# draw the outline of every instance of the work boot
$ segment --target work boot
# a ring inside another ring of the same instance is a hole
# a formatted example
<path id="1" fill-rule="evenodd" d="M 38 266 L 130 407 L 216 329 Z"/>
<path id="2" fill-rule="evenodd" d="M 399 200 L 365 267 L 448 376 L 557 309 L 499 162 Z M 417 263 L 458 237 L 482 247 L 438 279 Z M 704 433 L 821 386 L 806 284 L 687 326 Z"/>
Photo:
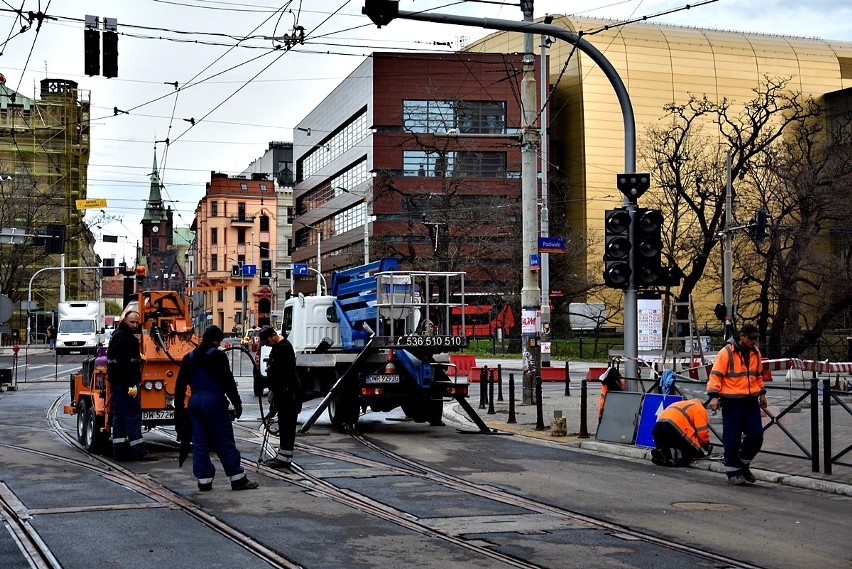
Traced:
<path id="1" fill-rule="evenodd" d="M 727 483 L 731 485 L 742 486 L 747 484 L 746 480 L 740 474 L 736 474 L 727 478 Z"/>
<path id="2" fill-rule="evenodd" d="M 212 482 L 208 482 L 204 483 L 199 481 L 198 484 L 198 489 L 201 491 L 211 491 L 212 489 Z"/>
<path id="3" fill-rule="evenodd" d="M 232 490 L 246 490 L 255 489 L 259 487 L 258 482 L 249 480 L 245 475 L 244 477 L 238 480 L 231 483 Z"/>
<path id="4" fill-rule="evenodd" d="M 756 483 L 756 478 L 750 470 L 748 466 L 747 466 L 742 469 L 740 473 L 742 477 L 747 483 L 752 484 Z"/>
<path id="5" fill-rule="evenodd" d="M 275 469 L 292 470 L 292 462 L 283 460 L 277 457 L 275 457 L 270 459 L 263 462 L 263 466 Z"/>
<path id="6" fill-rule="evenodd" d="M 661 449 L 655 448 L 651 450 L 651 459 L 653 464 L 660 466 L 667 466 L 666 458 L 664 454 Z"/>

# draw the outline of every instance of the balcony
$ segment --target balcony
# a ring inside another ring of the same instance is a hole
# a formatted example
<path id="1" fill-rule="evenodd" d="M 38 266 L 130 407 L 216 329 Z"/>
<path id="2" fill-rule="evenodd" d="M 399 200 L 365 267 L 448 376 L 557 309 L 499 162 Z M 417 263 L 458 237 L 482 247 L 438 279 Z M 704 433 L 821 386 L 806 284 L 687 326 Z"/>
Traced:
<path id="1" fill-rule="evenodd" d="M 238 215 L 230 217 L 230 222 L 232 226 L 253 227 L 255 220 L 255 216 Z"/>

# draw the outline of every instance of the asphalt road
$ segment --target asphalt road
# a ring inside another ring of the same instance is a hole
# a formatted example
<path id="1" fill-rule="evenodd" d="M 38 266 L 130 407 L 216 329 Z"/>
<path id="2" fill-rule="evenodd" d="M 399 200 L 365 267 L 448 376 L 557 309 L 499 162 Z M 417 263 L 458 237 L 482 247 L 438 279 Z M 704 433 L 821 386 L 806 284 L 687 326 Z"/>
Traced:
<path id="1" fill-rule="evenodd" d="M 846 539 L 852 529 L 851 498 L 764 482 L 752 487 L 728 487 L 717 473 L 694 469 L 659 469 L 642 460 L 604 455 L 525 436 L 475 434 L 452 424 L 435 428 L 403 421 L 399 413 L 368 413 L 359 421 L 360 438 L 336 431 L 323 415 L 308 434 L 297 437 L 296 473 L 283 476 L 246 462 L 251 477 L 261 482 L 260 490 L 232 493 L 220 469 L 211 493 L 198 492 L 189 463 L 180 469 L 169 430 L 147 433 L 159 461 L 103 466 L 68 442 L 66 435 L 75 431 L 74 417 L 61 415 L 61 403 L 67 403 L 67 376 L 77 364 L 70 357 L 29 361 L 18 391 L 0 394 L 0 499 L 14 506 L 60 567 L 181 567 L 298 566 L 319 568 L 360 567 L 623 567 L 852 567 L 852 553 Z M 247 411 L 235 427 L 244 461 L 256 461 L 262 448 L 248 374 L 239 380 Z M 29 567 L 7 520 L 7 531 L 0 536 L 0 568 Z M 213 518 L 246 541 L 222 534 L 207 518 Z M 156 496 L 139 482 L 163 489 Z M 300 420 L 304 422 L 314 406 L 308 403 Z"/>

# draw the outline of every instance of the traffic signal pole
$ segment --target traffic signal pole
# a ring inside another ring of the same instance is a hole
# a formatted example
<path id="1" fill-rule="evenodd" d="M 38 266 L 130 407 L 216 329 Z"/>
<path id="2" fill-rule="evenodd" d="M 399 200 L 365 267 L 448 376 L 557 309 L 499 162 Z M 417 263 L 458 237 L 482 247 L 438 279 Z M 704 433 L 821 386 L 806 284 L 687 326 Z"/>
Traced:
<path id="1" fill-rule="evenodd" d="M 627 89 L 614 67 L 599 50 L 575 32 L 549 24 L 526 21 L 516 21 L 487 18 L 478 18 L 429 12 L 418 12 L 398 11 L 398 2 L 366 0 L 363 11 L 377 26 L 386 25 L 395 18 L 444 24 L 458 25 L 531 34 L 541 34 L 558 38 L 575 46 L 597 64 L 610 82 L 620 105 L 624 126 L 624 172 L 630 174 L 635 172 L 636 158 L 636 141 L 635 118 Z M 624 335 L 625 377 L 638 378 L 638 297 L 635 282 L 631 276 L 630 286 L 624 291 Z M 526 284 L 529 274 L 529 259 L 525 254 L 524 267 L 524 284 L 522 290 L 522 306 L 526 305 L 526 300 L 532 290 L 538 297 L 538 286 L 532 287 Z M 525 251 L 532 241 L 526 234 L 529 226 L 535 227 L 535 219 L 530 224 L 524 219 L 523 224 L 524 233 L 523 240 Z M 531 167 L 535 173 L 535 160 L 527 161 L 525 153 L 521 160 L 523 168 L 522 179 L 526 179 L 526 169 Z M 633 219 L 635 215 L 636 205 L 625 196 L 624 204 Z M 522 188 L 522 199 L 528 199 L 527 190 Z M 524 202 L 522 208 L 525 215 L 529 208 Z M 536 305 L 542 301 L 538 298 L 531 305 Z M 525 288 L 527 292 L 526 298 L 523 292 Z M 533 211 L 536 202 L 533 198 Z"/>

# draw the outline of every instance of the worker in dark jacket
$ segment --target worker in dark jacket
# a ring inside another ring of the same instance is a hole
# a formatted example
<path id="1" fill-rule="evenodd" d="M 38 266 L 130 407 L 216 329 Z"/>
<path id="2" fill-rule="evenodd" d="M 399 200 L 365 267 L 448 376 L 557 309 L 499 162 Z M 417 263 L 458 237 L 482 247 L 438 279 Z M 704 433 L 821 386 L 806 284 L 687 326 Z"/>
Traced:
<path id="1" fill-rule="evenodd" d="M 707 413 L 701 401 L 697 399 L 674 402 L 664 409 L 658 417 L 652 432 L 656 448 L 651 451 L 652 463 L 662 466 L 685 466 L 694 460 L 705 456 L 710 447 L 710 433 Z"/>
<path id="2" fill-rule="evenodd" d="M 291 469 L 298 416 L 302 408 L 300 388 L 296 368 L 295 352 L 289 341 L 269 326 L 264 326 L 258 334 L 261 345 L 273 346 L 268 359 L 267 375 L 270 393 L 270 404 L 278 411 L 280 442 L 279 447 L 275 457 L 264 462 L 265 466 L 278 469 Z"/>
<path id="3" fill-rule="evenodd" d="M 229 409 L 229 399 L 234 408 L 234 417 L 239 418 L 242 413 L 241 399 L 226 355 L 218 349 L 225 333 L 217 326 L 211 325 L 204 331 L 201 344 L 183 358 L 178 375 L 175 392 L 175 407 L 176 423 L 181 424 L 184 418 L 183 414 L 188 412 L 192 441 L 193 472 L 197 479 L 199 490 L 206 491 L 212 490 L 215 468 L 210 457 L 210 452 L 215 450 L 230 481 L 232 490 L 244 490 L 257 488 L 259 483 L 248 479 L 241 465 L 241 455 L 236 447 Z M 190 389 L 191 395 L 186 411 L 184 405 L 187 385 Z"/>
<path id="4" fill-rule="evenodd" d="M 107 379 L 110 385 L 110 411 L 114 458 L 118 460 L 147 460 L 148 454 L 142 435 L 142 415 L 140 398 L 138 391 L 142 373 L 142 362 L 139 339 L 135 335 L 141 331 L 141 317 L 137 311 L 129 311 L 125 315 L 111 339 L 107 350 L 108 366 Z"/>

